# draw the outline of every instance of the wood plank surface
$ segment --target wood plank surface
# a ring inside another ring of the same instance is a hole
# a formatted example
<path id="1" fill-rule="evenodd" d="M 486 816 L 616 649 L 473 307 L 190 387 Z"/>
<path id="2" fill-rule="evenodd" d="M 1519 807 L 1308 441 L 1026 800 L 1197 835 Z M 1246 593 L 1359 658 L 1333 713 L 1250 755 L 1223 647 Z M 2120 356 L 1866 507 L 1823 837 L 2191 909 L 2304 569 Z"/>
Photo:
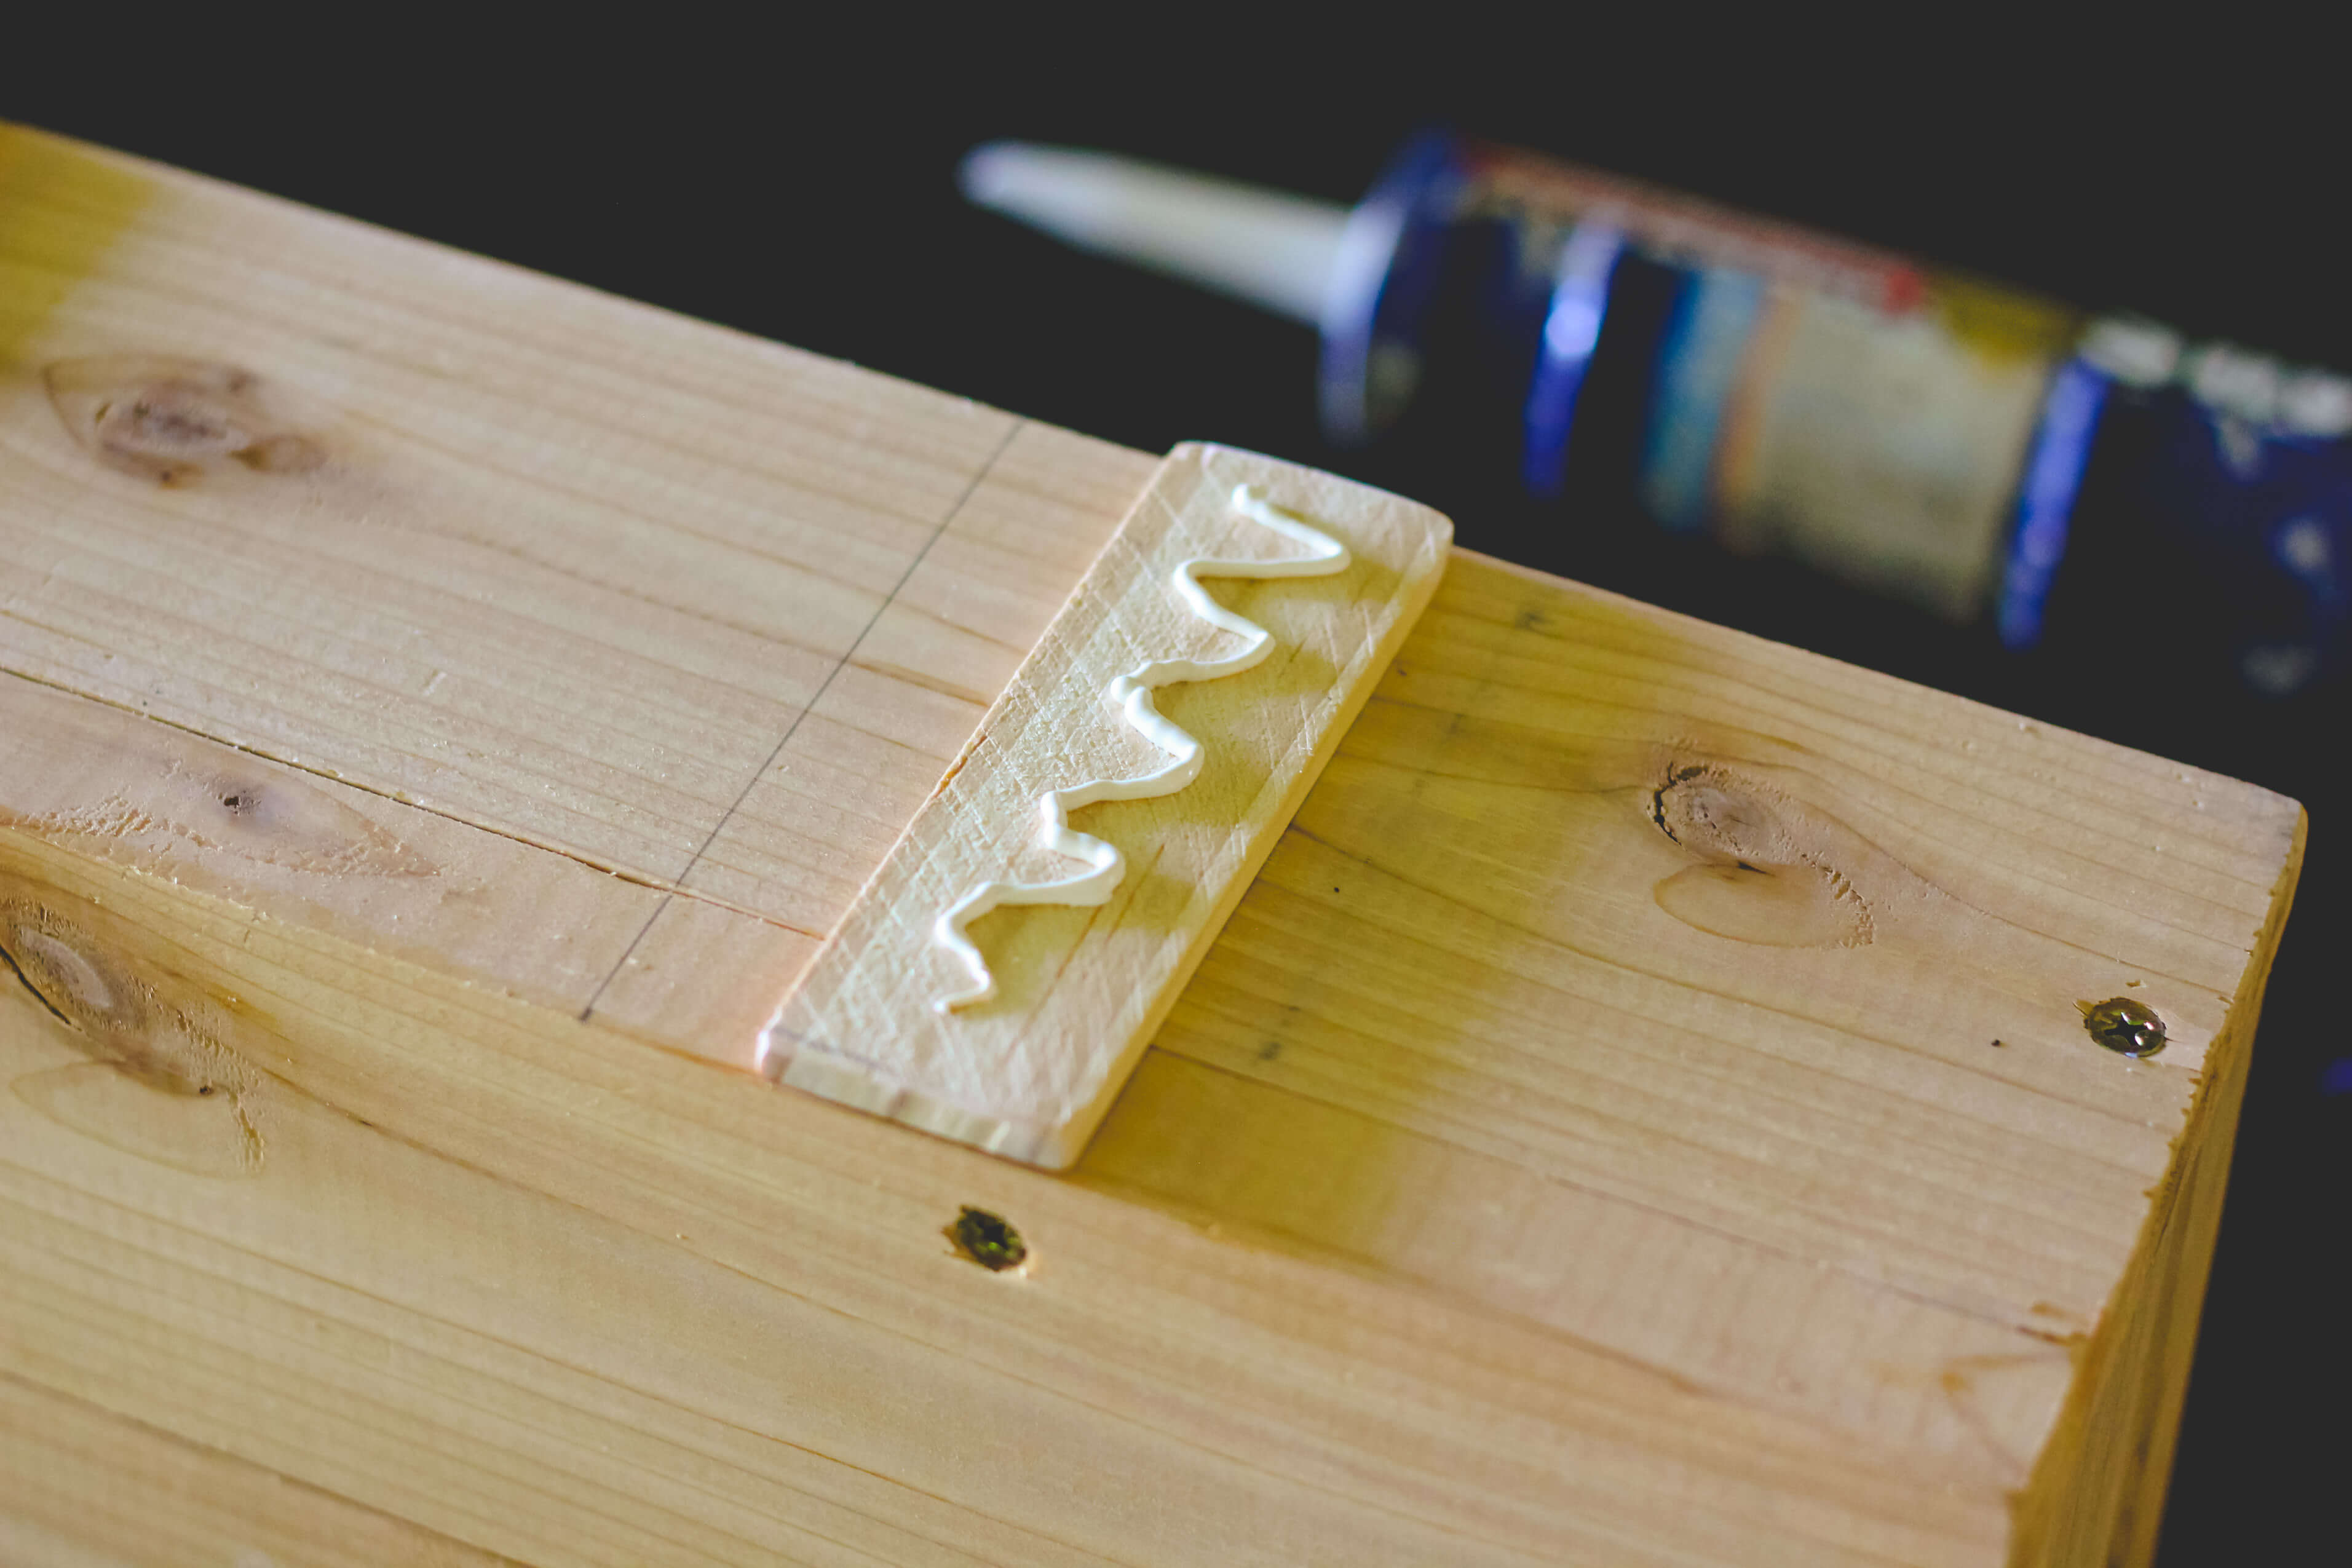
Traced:
<path id="1" fill-rule="evenodd" d="M 1098 557 L 762 1034 L 760 1067 L 780 1081 L 997 1152 L 1059 1170 L 1076 1159 L 1212 941 L 1391 659 L 1443 573 L 1452 527 L 1430 509 L 1307 468 L 1225 448 L 1191 446 L 1163 462 Z M 1223 592 L 1201 607 L 1202 563 L 1215 564 Z"/>
<path id="2" fill-rule="evenodd" d="M 30 1568 L 494 1568 L 506 1562 L 267 1470 L 6 1375 L 0 1375 L 0 1472 L 10 1479 L 10 1512 L 0 1513 L 0 1561 Z"/>
<path id="3" fill-rule="evenodd" d="M 17 1390 L 462 1548 L 535 1563 L 1971 1563 L 2145 1560 L 2261 989 L 2301 858 L 2301 811 L 2266 792 L 1463 553 L 1071 1173 L 1052 1176 L 765 1085 L 747 1042 L 948 765 L 1152 471 L 1155 460 L 640 308 L 29 132 L 0 134 L 0 1376 Z M 130 360 L 152 409 L 231 399 L 214 422 L 131 421 L 199 470 L 166 483 L 88 395 Z M 2155 1008 L 2171 1042 L 2142 1061 L 2093 1044 L 2077 1004 L 2122 994 Z M 968 1205 L 1003 1216 L 1030 1247 L 1024 1274 L 979 1268 L 946 1234 Z M 0 1470 L 0 1516 L 21 1540 L 68 1539 L 34 1471 Z"/>

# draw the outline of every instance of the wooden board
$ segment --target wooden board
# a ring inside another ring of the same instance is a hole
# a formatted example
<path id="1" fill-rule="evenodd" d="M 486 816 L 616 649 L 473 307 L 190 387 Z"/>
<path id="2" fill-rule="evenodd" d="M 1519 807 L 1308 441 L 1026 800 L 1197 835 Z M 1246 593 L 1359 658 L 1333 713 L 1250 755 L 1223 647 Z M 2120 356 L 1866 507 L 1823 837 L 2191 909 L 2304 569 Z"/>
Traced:
<path id="1" fill-rule="evenodd" d="M 1452 528 L 1429 509 L 1312 470 L 1227 448 L 1184 447 L 1160 466 L 1104 550 L 764 1032 L 761 1068 L 787 1084 L 1052 1169 L 1073 1162 L 1436 586 Z M 1202 593 L 1191 564 L 1207 562 L 1227 578 L 1260 574 L 1274 580 L 1209 602 L 1230 624 L 1209 623 L 1179 595 Z M 985 920 L 987 949 L 959 915 L 1000 899 L 1048 900 Z M 1104 788 L 1150 793 L 1087 805 L 1081 830 L 1063 805 Z M 1247 512 L 1274 504 L 1273 519 L 1330 557 L 1327 562 Z M 1130 673 L 1184 682 L 1141 699 Z M 1049 834 L 1099 862 L 1056 852 Z"/>
<path id="2" fill-rule="evenodd" d="M 1464 553 L 1182 994 L 1081 1162 L 1052 1176 L 764 1084 L 743 1055 L 789 973 L 839 920 L 1155 469 L 1154 458 L 133 162 L 15 132 L 0 150 L 0 1376 L 200 1451 L 236 1498 L 252 1470 L 463 1548 L 532 1563 L 2037 1563 L 2146 1560 L 2260 996 L 2302 853 L 2302 813 L 2265 792 Z M 126 354 L 226 364 L 324 460 L 284 470 L 227 458 L 176 486 L 110 463 L 60 418 L 44 369 Z M 2089 1041 L 2079 1001 L 2143 997 L 2173 1026 L 2163 1054 L 2134 1062 Z M 95 1552 L 184 1561 L 70 1522 L 14 1468 L 0 1470 L 0 1519 Z M 1003 1217 L 1029 1246 L 1025 1273 L 977 1268 L 947 1234 L 967 1205 Z"/>
<path id="3" fill-rule="evenodd" d="M 225 1568 L 494 1568 L 506 1562 L 212 1449 L 206 1449 L 13 1377 L 0 1375 L 0 1474 L 9 1478 L 9 1511 L 0 1515 L 0 1560 L 31 1568 L 113 1568 L 125 1563 L 221 1565 Z"/>

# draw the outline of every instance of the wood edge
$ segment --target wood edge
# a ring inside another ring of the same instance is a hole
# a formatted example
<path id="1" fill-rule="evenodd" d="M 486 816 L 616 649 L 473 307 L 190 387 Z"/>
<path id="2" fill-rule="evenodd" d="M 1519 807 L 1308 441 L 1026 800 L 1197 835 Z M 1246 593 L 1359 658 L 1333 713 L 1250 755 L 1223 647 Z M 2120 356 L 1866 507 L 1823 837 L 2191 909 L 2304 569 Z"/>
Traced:
<path id="1" fill-rule="evenodd" d="M 771 1080 L 856 1110 L 876 1115 L 921 1131 L 1026 1163 L 1050 1163 L 1043 1157 L 1051 1146 L 1045 1129 L 1034 1123 L 978 1113 L 887 1079 L 867 1064 L 822 1047 L 797 1050 Z"/>
<path id="2" fill-rule="evenodd" d="M 2213 1041 L 2167 1170 L 2156 1189 L 2129 1262 L 2095 1331 L 2073 1342 L 2077 1375 L 2024 1489 L 2011 1498 L 2013 1525 L 2011 1568 L 2065 1568 L 2091 1561 L 2127 1568 L 2152 1559 L 2172 1465 L 2261 1005 L 2303 867 L 2309 816 L 2298 803 L 2294 827 L 2266 916 L 2233 996 L 2227 1026 Z"/>
<path id="3" fill-rule="evenodd" d="M 935 401 L 937 406 L 971 416 L 1005 420 L 1015 429 L 1041 422 L 983 401 L 948 391 L 845 357 L 822 353 L 528 263 L 428 237 L 268 188 L 93 141 L 0 114 L 0 142 L 13 136 L 51 151 L 78 157 L 118 178 L 140 183 L 143 198 L 174 195 L 199 195 L 206 199 L 293 214 L 348 235 L 485 268 L 487 272 L 594 300 L 698 332 L 751 347 L 773 361 L 845 374 L 866 385 L 887 387 Z"/>
<path id="4" fill-rule="evenodd" d="M 2013 721 L 2024 716 L 1985 701 L 1844 659 L 1714 622 L 1608 589 L 1457 545 L 1450 552 L 1464 562 L 1528 584 L 1570 589 L 1575 594 L 1669 626 L 1702 630 L 1709 638 L 1730 638 L 1748 647 L 1779 650 L 1854 674 L 1893 690 L 1930 695 L 1937 701 L 1957 704 L 1979 716 Z M 2302 803 L 2264 786 L 2040 719 L 2029 720 L 2042 736 L 2087 747 L 2112 757 L 2129 758 L 2198 775 L 2255 797 L 2302 811 Z M 2297 826 L 2297 855 L 2299 858 L 2302 826 Z"/>
<path id="5" fill-rule="evenodd" d="M 1267 453 L 1212 441 L 1186 440 L 1173 446 L 1161 462 L 1168 467 L 1185 460 L 1198 461 L 1204 468 L 1215 457 L 1228 456 L 1254 462 L 1270 463 L 1379 496 L 1418 513 L 1429 528 L 1439 554 L 1451 554 L 1455 529 L 1451 517 L 1424 502 L 1370 483 Z M 1418 620 L 1420 610 L 1413 610 L 1407 624 Z M 1538 573 L 1555 583 L 1560 579 Z"/>

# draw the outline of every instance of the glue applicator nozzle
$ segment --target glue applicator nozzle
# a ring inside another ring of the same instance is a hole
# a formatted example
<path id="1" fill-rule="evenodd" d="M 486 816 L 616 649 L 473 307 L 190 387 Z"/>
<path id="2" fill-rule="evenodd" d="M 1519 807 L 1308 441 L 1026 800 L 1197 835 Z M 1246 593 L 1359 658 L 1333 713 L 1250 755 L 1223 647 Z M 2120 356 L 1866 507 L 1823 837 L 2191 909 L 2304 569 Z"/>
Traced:
<path id="1" fill-rule="evenodd" d="M 1309 325 L 1318 323 L 1350 212 L 1344 206 L 1101 153 L 1007 141 L 986 143 L 969 153 L 960 167 L 959 183 L 967 199 L 1083 248 L 1116 257 L 1234 297 Z"/>

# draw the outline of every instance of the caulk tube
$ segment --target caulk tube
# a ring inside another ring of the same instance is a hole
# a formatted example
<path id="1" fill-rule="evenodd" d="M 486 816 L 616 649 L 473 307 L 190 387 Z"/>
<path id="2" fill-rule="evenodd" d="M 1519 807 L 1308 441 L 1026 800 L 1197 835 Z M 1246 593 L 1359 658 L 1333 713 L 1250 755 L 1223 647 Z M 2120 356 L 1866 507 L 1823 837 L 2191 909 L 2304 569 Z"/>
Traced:
<path id="1" fill-rule="evenodd" d="M 1367 445 L 1392 426 L 1422 384 L 1424 370 L 1424 328 L 1440 292 L 1467 188 L 1458 144 L 1442 132 L 1424 132 L 1410 140 L 1349 216 L 1327 280 L 1318 321 L 1321 337 L 1318 387 L 1320 420 L 1328 438 L 1346 447 Z"/>
<path id="2" fill-rule="evenodd" d="M 2096 659 L 2104 649 L 2134 648 L 2138 679 L 2167 687 L 2210 686 L 2224 666 L 2241 689 L 2264 698 L 2285 698 L 2346 675 L 2352 630 L 2352 382 L 2327 371 L 2285 363 L 2226 343 L 2187 344 L 2168 330 L 2142 321 L 2094 322 L 2071 362 L 2098 377 L 2097 406 L 2080 415 L 2092 427 L 2068 536 L 2054 544 L 2063 563 L 2046 587 L 2040 639 L 2069 663 Z M 2032 482 L 2029 475 L 2020 510 L 2030 508 Z M 2007 624 L 2003 640 L 2023 646 Z M 2011 593 L 2004 610 L 2024 602 Z"/>
<path id="3" fill-rule="evenodd" d="M 1708 534 L 1729 550 L 1791 554 L 1848 582 L 1916 603 L 1956 623 L 1983 618 L 2011 651 L 2044 646 L 2073 668 L 2126 661 L 2146 679 L 2185 689 L 2230 681 L 2262 697 L 2284 697 L 2345 674 L 2352 664 L 2352 381 L 2222 343 L 2189 344 L 2156 322 L 2086 312 L 2021 289 L 1512 148 L 1466 141 L 1458 145 L 1457 234 L 1498 223 L 1531 269 L 1551 256 L 1554 288 L 1523 414 L 1522 479 L 1533 494 L 1559 493 L 1578 395 L 1639 406 L 1637 452 L 1586 441 L 1574 459 L 1619 472 L 1584 477 L 1607 494 L 1628 462 L 1640 507 L 1664 529 Z M 1663 286 L 1671 302 L 1654 326 L 1648 300 Z M 1601 327 L 1621 352 L 1591 357 Z"/>
<path id="4" fill-rule="evenodd" d="M 1506 224 L 1534 267 L 1549 258 L 1554 287 L 1523 412 L 1522 478 L 1531 494 L 1630 492 L 1666 529 L 1707 533 L 1736 552 L 1790 554 L 1832 574 L 1965 622 L 1988 607 L 2018 480 L 2042 415 L 2047 383 L 2081 326 L 2080 312 L 2015 290 L 1929 269 L 1905 257 L 1493 142 L 1463 142 L 1463 216 Z M 1583 447 L 1576 459 L 1617 470 L 1582 479 L 1566 471 L 1578 396 L 1588 375 L 1593 397 L 1632 411 L 1622 451 Z"/>
<path id="5" fill-rule="evenodd" d="M 1708 535 L 1732 552 L 1790 554 L 1855 584 L 1911 601 L 1955 622 L 1989 618 L 2004 645 L 2024 649 L 2072 620 L 2075 650 L 2095 653 L 2128 589 L 2137 624 L 2167 623 L 2167 649 L 2197 646 L 2207 670 L 2219 652 L 2253 691 L 2284 695 L 2344 665 L 2352 640 L 2352 384 L 2218 345 L 2191 349 L 2150 323 L 2089 318 L 2067 305 L 1686 195 L 1493 143 L 1428 132 L 1410 140 L 1353 211 L 1098 155 L 1000 143 L 974 153 L 964 180 L 974 199 L 1081 244 L 1197 280 L 1320 328 L 1320 418 L 1334 443 L 1361 446 L 1412 420 L 1473 466 L 1514 465 L 1531 496 L 1564 498 L 1561 525 L 1611 510 L 1592 499 L 1625 493 L 1665 530 Z"/>
<path id="6" fill-rule="evenodd" d="M 1313 325 L 1322 319 L 1335 267 L 1360 267 L 1370 237 L 1361 222 L 1339 205 L 1097 152 L 1014 142 L 995 142 L 973 149 L 960 165 L 959 183 L 965 197 L 1083 248 L 1107 254 Z"/>
<path id="7" fill-rule="evenodd" d="M 1318 329 L 1322 342 L 1319 374 L 1320 419 L 1329 438 L 1346 447 L 1366 445 L 1391 426 L 1421 382 L 1423 325 L 1457 226 L 1465 184 L 1458 142 L 1438 132 L 1412 138 L 1352 209 L 1100 153 L 1014 142 L 988 142 L 967 154 L 958 178 L 967 198 L 1077 246 L 1212 289 Z"/>

